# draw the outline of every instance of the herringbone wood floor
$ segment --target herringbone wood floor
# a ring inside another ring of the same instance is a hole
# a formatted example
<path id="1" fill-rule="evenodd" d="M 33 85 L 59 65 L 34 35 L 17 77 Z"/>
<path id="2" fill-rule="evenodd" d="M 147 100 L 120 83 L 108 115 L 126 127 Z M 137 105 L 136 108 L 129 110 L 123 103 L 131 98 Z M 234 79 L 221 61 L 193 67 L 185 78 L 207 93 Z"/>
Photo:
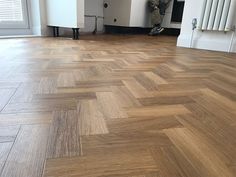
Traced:
<path id="1" fill-rule="evenodd" d="M 0 41 L 0 173 L 0 177 L 151 177 L 236 177 L 236 54 L 230 54 L 179 48 L 175 48 L 176 38 L 162 36 L 155 38 L 144 36 L 83 36 L 80 41 L 58 38 L 13 39 Z"/>

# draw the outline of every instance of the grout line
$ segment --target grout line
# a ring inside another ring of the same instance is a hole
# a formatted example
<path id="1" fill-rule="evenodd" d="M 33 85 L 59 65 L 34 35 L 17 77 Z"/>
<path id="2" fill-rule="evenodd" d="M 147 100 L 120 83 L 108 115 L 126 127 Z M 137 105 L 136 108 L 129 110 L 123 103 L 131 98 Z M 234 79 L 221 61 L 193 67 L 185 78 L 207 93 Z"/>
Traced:
<path id="1" fill-rule="evenodd" d="M 48 150 L 49 143 L 50 137 L 50 132 L 52 121 L 49 125 L 48 123 L 48 132 L 47 139 L 46 148 L 44 156 L 43 168 L 41 173 L 41 177 L 43 177 L 45 172 L 47 158 Z"/>
<path id="2" fill-rule="evenodd" d="M 16 93 L 19 88 L 22 84 L 21 82 L 17 88 L 16 88 L 14 92 L 9 99 L 5 105 L 0 111 L 0 114 L 10 102 L 13 97 Z"/>
<path id="3" fill-rule="evenodd" d="M 79 136 L 79 140 L 80 144 L 79 142 L 80 148 L 80 155 L 83 156 L 83 151 L 82 140 L 81 136 Z"/>
<path id="4" fill-rule="evenodd" d="M 8 154 L 3 166 L 2 167 L 1 172 L 0 170 L 0 175 L 1 177 L 3 172 L 9 157 L 11 152 L 12 152 L 12 150 L 15 144 L 16 140 L 18 137 L 19 133 L 22 128 L 22 126 L 20 126 L 15 138 L 11 147 Z"/>
<path id="5" fill-rule="evenodd" d="M 80 156 L 83 156 L 83 149 L 82 142 L 82 138 L 80 134 L 82 134 L 81 127 L 82 122 L 81 122 L 80 122 L 78 127 L 79 135 L 79 144 L 80 152 Z M 78 106 L 79 102 L 78 99 L 76 104 L 77 106 L 76 110 L 77 116 L 77 120 L 79 123 L 80 118 L 79 115 L 80 107 L 78 110 Z M 80 120 L 82 121 L 82 119 Z"/>

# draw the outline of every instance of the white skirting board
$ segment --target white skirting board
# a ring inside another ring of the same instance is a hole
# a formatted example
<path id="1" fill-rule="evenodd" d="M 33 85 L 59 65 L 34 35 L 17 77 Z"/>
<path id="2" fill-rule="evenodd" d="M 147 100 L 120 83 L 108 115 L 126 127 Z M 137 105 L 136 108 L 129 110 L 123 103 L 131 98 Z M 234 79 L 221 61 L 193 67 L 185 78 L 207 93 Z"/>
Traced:
<path id="1" fill-rule="evenodd" d="M 219 38 L 214 38 L 202 36 L 202 39 L 201 37 L 197 37 L 193 38 L 193 43 L 192 48 L 217 51 L 228 52 L 228 51 L 230 44 L 230 39 L 232 35 L 232 33 L 231 33 L 226 36 L 222 36 L 222 38 L 220 41 Z M 185 47 L 189 48 L 190 44 L 191 34 L 187 35 L 181 35 L 178 37 L 177 46 L 180 47 Z M 236 53 L 236 40 L 235 37 L 231 48 L 231 52 Z M 224 38 L 226 39 L 223 39 Z"/>

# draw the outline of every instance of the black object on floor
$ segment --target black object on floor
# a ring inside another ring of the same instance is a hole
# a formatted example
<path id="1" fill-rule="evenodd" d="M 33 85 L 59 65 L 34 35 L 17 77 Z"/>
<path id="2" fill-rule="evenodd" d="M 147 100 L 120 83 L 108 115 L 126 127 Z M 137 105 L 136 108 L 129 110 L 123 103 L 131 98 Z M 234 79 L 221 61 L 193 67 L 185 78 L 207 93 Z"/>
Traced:
<path id="1" fill-rule="evenodd" d="M 153 28 L 144 28 L 130 27 L 114 26 L 109 25 L 105 25 L 105 32 L 109 34 L 148 34 L 151 30 Z M 165 28 L 165 30 L 159 35 L 165 35 L 178 36 L 180 33 L 180 29 L 169 28 Z"/>
<path id="2" fill-rule="evenodd" d="M 73 32 L 73 38 L 74 40 L 78 40 L 79 38 L 79 28 L 72 28 Z M 52 26 L 53 32 L 53 36 L 55 37 L 59 37 L 60 36 L 59 33 L 59 27 Z"/>

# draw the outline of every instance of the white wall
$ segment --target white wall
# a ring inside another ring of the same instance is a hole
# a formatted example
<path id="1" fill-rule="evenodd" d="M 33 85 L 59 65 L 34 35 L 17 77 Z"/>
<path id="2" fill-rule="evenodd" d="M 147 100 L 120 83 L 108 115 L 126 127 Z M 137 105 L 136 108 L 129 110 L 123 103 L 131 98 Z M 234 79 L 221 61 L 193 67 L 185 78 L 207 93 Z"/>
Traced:
<path id="1" fill-rule="evenodd" d="M 147 3 L 148 0 L 133 0 L 131 6 L 131 13 L 130 22 L 130 26 L 139 27 L 139 26 L 144 27 L 152 27 L 151 22 L 150 14 Z"/>
<path id="2" fill-rule="evenodd" d="M 29 8 L 30 24 L 30 28 L 28 29 L 16 29 L 18 30 L 12 29 L 0 29 L 0 36 L 3 35 L 31 35 L 31 34 L 35 35 L 44 36 L 52 35 L 52 31 L 51 29 L 47 27 L 47 16 L 46 5 L 45 0 L 29 0 Z M 103 17 L 103 0 L 85 0 L 85 15 L 94 15 Z M 91 32 L 94 30 L 95 24 L 95 19 L 90 17 L 85 17 L 85 28 L 81 29 L 82 32 Z M 98 32 L 103 32 L 103 19 L 99 17 L 98 22 Z M 63 29 L 62 32 L 63 34 Z M 71 29 L 70 32 L 72 31 Z"/>
<path id="3" fill-rule="evenodd" d="M 94 15 L 103 17 L 103 0 L 85 0 L 85 15 Z M 41 34 L 45 36 L 46 35 L 52 35 L 52 31 L 51 29 L 47 27 L 47 20 L 46 5 L 45 0 L 32 0 L 35 1 L 39 1 L 40 3 L 40 12 Z M 91 32 L 94 30 L 95 24 L 95 19 L 90 17 L 85 17 L 85 28 L 84 28 L 79 31 L 84 32 Z M 100 18 L 98 20 L 98 32 L 103 32 L 103 20 L 104 19 Z M 60 32 L 60 34 L 67 33 L 72 33 L 72 30 L 70 29 L 61 29 Z"/>
<path id="4" fill-rule="evenodd" d="M 94 15 L 102 17 L 104 16 L 103 13 L 103 0 L 85 0 L 85 15 Z M 85 24 L 84 28 L 82 28 L 81 27 L 80 32 L 93 32 L 95 28 L 95 18 L 91 17 L 85 17 Z M 99 32 L 103 32 L 104 27 L 103 22 L 103 18 L 98 18 L 97 27 L 97 31 Z M 65 33 L 68 35 L 72 35 L 72 30 L 67 28 L 61 28 L 60 33 L 61 34 L 63 35 Z"/>
<path id="5" fill-rule="evenodd" d="M 106 0 L 103 2 L 108 4 L 108 7 L 104 9 L 104 14 L 105 18 L 104 19 L 104 23 L 105 25 L 122 26 L 130 26 L 131 14 L 131 10 L 132 0 Z M 118 21 L 114 21 L 115 18 Z"/>
<path id="6" fill-rule="evenodd" d="M 46 36 L 50 34 L 51 34 L 50 30 L 47 26 L 47 16 L 46 5 L 45 0 L 31 0 L 30 9 L 31 19 L 30 21 L 32 30 L 32 34 L 35 35 L 42 36 Z"/>
<path id="7" fill-rule="evenodd" d="M 220 32 L 206 31 L 202 32 L 202 31 L 195 30 L 193 40 L 193 47 L 195 48 L 211 50 L 222 51 L 228 51 L 230 43 L 230 40 L 232 36 L 232 32 L 224 33 L 225 32 Z M 185 5 L 182 24 L 181 29 L 181 33 L 179 37 L 178 38 L 177 46 L 185 47 L 189 47 L 191 42 L 192 26 L 192 20 L 193 18 L 197 18 L 199 22 L 199 17 L 201 12 L 201 8 L 203 1 L 204 0 L 185 0 Z M 236 43 L 235 36 L 232 51 L 236 53 Z M 236 16 L 235 18 L 235 25 L 236 23 Z"/>
<path id="8" fill-rule="evenodd" d="M 85 15 L 94 15 L 103 17 L 103 0 L 85 0 Z M 85 28 L 80 30 L 83 32 L 92 32 L 94 30 L 95 24 L 95 19 L 90 17 L 85 17 Z M 104 19 L 100 18 L 98 20 L 98 32 L 103 32 L 103 20 Z"/>
<path id="9" fill-rule="evenodd" d="M 41 21 L 39 3 L 41 3 L 37 0 L 31 0 L 30 13 L 31 19 L 31 23 L 32 33 L 35 35 L 41 35 Z"/>

